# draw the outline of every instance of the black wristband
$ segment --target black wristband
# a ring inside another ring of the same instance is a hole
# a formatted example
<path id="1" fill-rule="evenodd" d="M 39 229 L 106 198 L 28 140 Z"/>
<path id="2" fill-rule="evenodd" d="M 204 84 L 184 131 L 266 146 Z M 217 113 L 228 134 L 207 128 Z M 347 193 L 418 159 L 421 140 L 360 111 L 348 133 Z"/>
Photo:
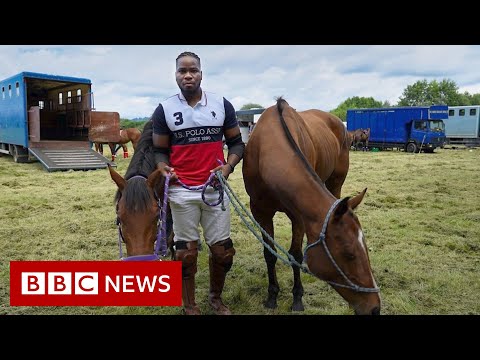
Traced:
<path id="1" fill-rule="evenodd" d="M 233 166 L 229 163 L 228 162 L 226 163 L 230 166 L 231 170 L 231 173 L 235 172 L 234 171 L 234 166 Z"/>

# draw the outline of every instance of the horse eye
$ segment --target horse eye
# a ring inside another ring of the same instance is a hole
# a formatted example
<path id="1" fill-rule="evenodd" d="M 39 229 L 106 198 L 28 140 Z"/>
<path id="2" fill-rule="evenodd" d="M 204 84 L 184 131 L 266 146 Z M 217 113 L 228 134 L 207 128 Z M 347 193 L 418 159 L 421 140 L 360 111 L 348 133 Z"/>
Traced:
<path id="1" fill-rule="evenodd" d="M 344 255 L 343 256 L 348 260 L 353 260 L 357 257 L 352 253 L 348 252 L 348 253 L 346 252 L 342 254 Z"/>

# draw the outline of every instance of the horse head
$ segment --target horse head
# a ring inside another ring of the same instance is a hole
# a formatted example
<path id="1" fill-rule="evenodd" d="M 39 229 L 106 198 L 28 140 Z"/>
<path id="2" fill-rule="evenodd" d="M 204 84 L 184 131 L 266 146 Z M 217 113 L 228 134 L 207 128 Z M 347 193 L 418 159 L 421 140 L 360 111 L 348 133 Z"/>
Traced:
<path id="1" fill-rule="evenodd" d="M 116 198 L 117 202 L 117 220 L 120 236 L 125 243 L 127 251 L 127 259 L 147 260 L 159 257 L 154 254 L 154 246 L 158 231 L 158 225 L 160 217 L 161 204 L 157 194 L 156 187 L 160 182 L 159 180 L 163 178 L 160 170 L 155 170 L 147 177 L 137 175 L 131 177 L 127 180 L 119 174 L 109 165 L 109 170 L 112 180 L 116 183 L 118 190 Z"/>
<path id="2" fill-rule="evenodd" d="M 354 197 L 348 197 L 335 201 L 329 209 L 320 234 L 319 240 L 309 245 L 306 250 L 308 268 L 313 274 L 329 283 L 352 307 L 356 314 L 380 314 L 380 301 L 379 290 L 374 279 L 370 265 L 368 251 L 360 222 L 354 211 L 362 201 L 367 189 Z"/>

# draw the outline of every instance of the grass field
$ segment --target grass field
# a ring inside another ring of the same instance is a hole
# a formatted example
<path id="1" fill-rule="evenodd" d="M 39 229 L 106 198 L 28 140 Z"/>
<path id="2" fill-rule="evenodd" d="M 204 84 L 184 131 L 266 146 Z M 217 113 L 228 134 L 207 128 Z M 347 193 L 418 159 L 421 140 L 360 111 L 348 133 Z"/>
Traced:
<path id="1" fill-rule="evenodd" d="M 375 277 L 381 289 L 382 314 L 480 314 L 480 193 L 479 189 L 480 149 L 438 149 L 432 154 L 410 154 L 398 151 L 370 152 L 350 152 L 350 170 L 341 196 L 353 195 L 368 187 L 366 197 L 357 210 L 366 238 Z M 180 314 L 181 307 L 9 307 L 9 260 L 115 260 L 119 256 L 113 199 L 116 188 L 107 170 L 47 172 L 40 163 L 15 164 L 10 156 L 0 156 L 0 314 Z M 276 310 L 267 310 L 262 305 L 267 293 L 267 278 L 262 246 L 247 229 L 236 214 L 232 211 L 232 236 L 237 252 L 232 269 L 227 276 L 224 299 L 234 314 L 290 314 L 292 281 L 292 270 L 280 262 L 276 264 L 281 289 Z M 303 273 L 305 314 L 353 314 L 346 302 L 327 284 Z M 204 314 L 212 313 L 207 303 L 208 285 L 208 254 L 205 250 L 199 253 L 199 270 L 197 274 L 197 302 Z M 283 213 L 275 217 L 276 239 L 287 248 L 290 236 L 290 225 Z M 234 171 L 228 182 L 246 206 L 249 201 L 243 186 L 241 171 Z M 119 158 L 117 169 L 123 176 L 131 159 Z"/>

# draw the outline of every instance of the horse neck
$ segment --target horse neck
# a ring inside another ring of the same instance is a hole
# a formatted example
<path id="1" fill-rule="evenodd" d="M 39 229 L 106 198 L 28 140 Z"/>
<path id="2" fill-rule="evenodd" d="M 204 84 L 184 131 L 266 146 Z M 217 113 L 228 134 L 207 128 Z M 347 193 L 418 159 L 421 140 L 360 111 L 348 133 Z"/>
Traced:
<path id="1" fill-rule="evenodd" d="M 283 161 L 283 167 L 290 169 L 282 175 L 289 176 L 287 183 L 282 181 L 280 186 L 284 187 L 282 197 L 287 200 L 281 202 L 287 203 L 293 212 L 300 215 L 304 223 L 307 233 L 315 233 L 318 235 L 320 231 L 327 212 L 336 199 L 325 186 L 324 183 L 315 172 L 315 145 L 312 140 L 313 135 L 311 133 L 310 128 L 302 116 L 295 112 L 284 112 L 284 119 L 298 147 L 309 164 L 310 170 L 298 155 L 296 161 L 286 165 Z"/>
<path id="2" fill-rule="evenodd" d="M 303 167 L 303 171 L 296 166 L 293 167 L 292 174 L 289 181 L 279 189 L 281 194 L 282 203 L 287 207 L 289 211 L 300 217 L 304 223 L 307 234 L 311 234 L 317 237 L 320 232 L 325 218 L 328 211 L 336 199 L 326 187 L 323 182 L 319 181 L 308 172 L 303 166 L 303 164 L 298 164 Z"/>

